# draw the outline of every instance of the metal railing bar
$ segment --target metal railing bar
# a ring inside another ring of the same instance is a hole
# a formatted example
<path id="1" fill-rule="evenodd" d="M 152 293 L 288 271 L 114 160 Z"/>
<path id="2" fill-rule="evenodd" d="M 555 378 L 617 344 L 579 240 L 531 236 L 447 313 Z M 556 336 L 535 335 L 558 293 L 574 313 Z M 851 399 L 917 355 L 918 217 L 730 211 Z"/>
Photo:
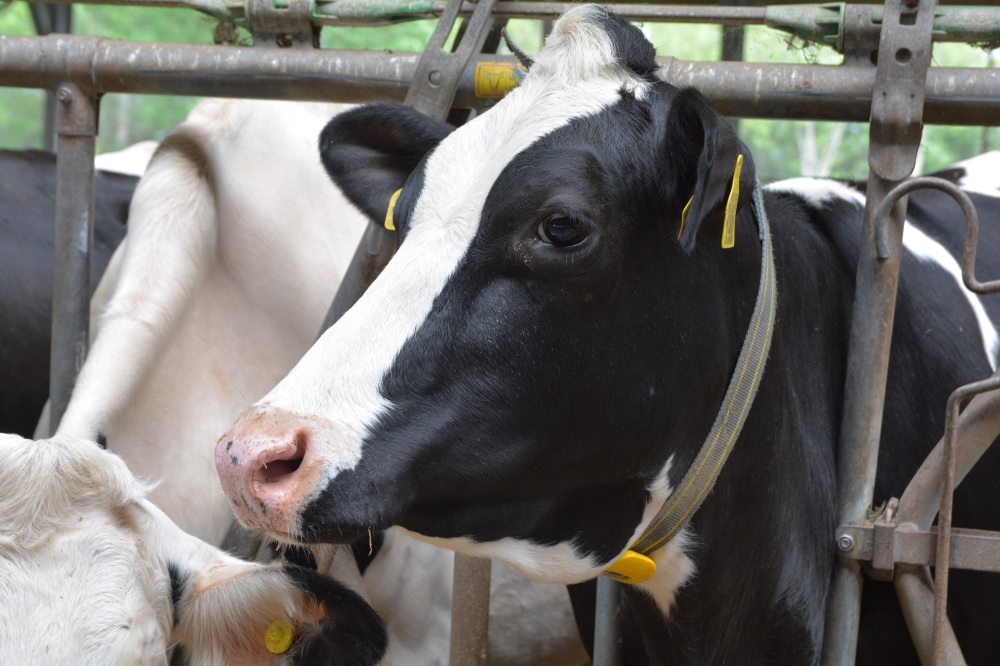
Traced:
<path id="1" fill-rule="evenodd" d="M 51 35 L 44 37 L 0 36 L 0 86 L 55 89 L 69 76 L 92 83 L 98 93 L 132 93 L 357 102 L 389 99 L 403 101 L 420 54 L 355 51 L 334 51 L 140 43 L 73 35 Z M 811 119 L 866 122 L 869 118 L 875 75 L 873 68 L 721 62 L 689 62 L 660 57 L 660 76 L 677 87 L 697 86 L 720 114 L 752 118 Z M 924 123 L 984 126 L 1000 126 L 1000 69 L 938 68 L 928 72 Z M 515 58 L 489 55 L 476 58 L 463 72 L 454 106 L 471 109 L 479 103 L 475 95 L 475 68 L 481 62 L 503 62 L 514 68 Z"/>

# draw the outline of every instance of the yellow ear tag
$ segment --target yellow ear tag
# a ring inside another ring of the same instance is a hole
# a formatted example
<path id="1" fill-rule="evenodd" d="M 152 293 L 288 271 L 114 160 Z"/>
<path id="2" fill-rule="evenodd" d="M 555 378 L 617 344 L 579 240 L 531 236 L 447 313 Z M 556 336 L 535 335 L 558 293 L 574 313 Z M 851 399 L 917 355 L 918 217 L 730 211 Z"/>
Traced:
<path id="1" fill-rule="evenodd" d="M 395 231 L 396 229 L 393 218 L 394 208 L 401 193 L 402 189 L 397 189 L 392 195 L 389 201 L 387 212 L 385 217 L 384 226 L 388 231 Z"/>
<path id="2" fill-rule="evenodd" d="M 681 218 L 681 222 L 680 227 L 678 233 L 678 239 L 682 235 L 684 228 L 687 214 L 693 201 L 693 195 L 686 204 L 682 211 Z"/>
<path id="3" fill-rule="evenodd" d="M 656 564 L 652 559 L 633 550 L 627 550 L 602 573 L 602 574 L 619 582 L 631 584 L 644 582 L 653 576 L 656 571 Z"/>
<path id="4" fill-rule="evenodd" d="M 727 249 L 734 247 L 735 241 L 735 229 L 736 215 L 740 189 L 740 177 L 743 160 L 742 154 L 739 154 L 736 161 L 730 193 L 727 201 L 724 220 L 721 247 Z"/>
<path id="5" fill-rule="evenodd" d="M 265 645 L 268 651 L 274 654 L 282 654 L 288 651 L 291 646 L 294 639 L 294 630 L 291 624 L 283 619 L 277 619 L 268 628 L 265 633 L 264 639 Z"/>

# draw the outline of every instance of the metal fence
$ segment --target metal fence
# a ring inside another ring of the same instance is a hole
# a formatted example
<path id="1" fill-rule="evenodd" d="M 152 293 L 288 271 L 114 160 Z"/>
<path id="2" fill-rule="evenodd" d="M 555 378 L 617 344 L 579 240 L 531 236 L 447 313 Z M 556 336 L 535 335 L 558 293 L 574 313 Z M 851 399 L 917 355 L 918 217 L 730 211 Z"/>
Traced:
<path id="1" fill-rule="evenodd" d="M 973 274 L 977 221 L 971 203 L 951 184 L 931 179 L 907 179 L 913 169 L 924 123 L 1000 125 L 1000 70 L 930 68 L 931 41 L 959 41 L 995 46 L 1000 43 L 1000 8 L 951 7 L 931 0 L 887 0 L 883 6 L 831 4 L 806 6 L 718 7 L 617 4 L 611 7 L 630 20 L 770 25 L 844 53 L 842 66 L 686 62 L 660 57 L 661 77 L 676 86 L 697 86 L 719 112 L 736 117 L 870 121 L 869 177 L 853 315 L 838 466 L 840 506 L 836 542 L 839 550 L 827 618 L 823 662 L 829 666 L 853 664 L 857 639 L 863 564 L 875 578 L 893 581 L 923 664 L 964 664 L 945 611 L 949 567 L 1000 572 L 1000 535 L 951 528 L 951 491 L 1000 433 L 999 373 L 987 380 L 956 389 L 948 403 L 946 432 L 899 500 L 892 498 L 882 516 L 870 521 L 907 193 L 919 187 L 935 187 L 953 196 L 962 208 L 969 228 L 962 271 L 967 287 L 979 293 L 1000 292 L 1000 283 L 979 283 Z M 450 108 L 481 109 L 496 95 L 477 87 L 477 73 L 486 67 L 514 70 L 515 59 L 496 55 L 496 22 L 512 17 L 551 19 L 570 6 L 565 3 L 446 0 L 372 3 L 365 0 L 94 0 L 99 3 L 193 8 L 253 32 L 255 47 L 147 44 L 68 35 L 0 38 L 0 86 L 48 89 L 55 94 L 58 175 L 51 390 L 53 429 L 63 411 L 87 351 L 94 182 L 93 163 L 100 97 L 107 92 L 359 102 L 392 98 L 442 118 Z M 315 49 L 319 26 L 371 24 L 444 16 L 425 54 L 352 52 Z M 485 663 L 489 565 L 460 558 L 456 561 L 452 664 Z M 388 260 L 393 244 L 381 227 L 370 225 L 326 320 L 330 324 L 354 302 Z M 614 590 L 607 580 L 600 585 L 595 662 L 602 666 L 615 661 Z M 444 51 L 445 40 L 458 17 L 467 17 L 457 49 Z M 975 395 L 967 409 L 959 415 L 960 402 Z"/>

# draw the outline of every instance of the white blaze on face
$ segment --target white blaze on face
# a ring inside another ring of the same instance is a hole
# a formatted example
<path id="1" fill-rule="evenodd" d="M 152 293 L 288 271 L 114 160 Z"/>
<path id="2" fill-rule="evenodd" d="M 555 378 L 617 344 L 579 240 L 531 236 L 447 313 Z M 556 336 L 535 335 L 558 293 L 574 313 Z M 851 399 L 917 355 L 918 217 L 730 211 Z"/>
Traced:
<path id="1" fill-rule="evenodd" d="M 390 407 L 379 392 L 379 384 L 405 343 L 427 318 L 433 303 L 465 255 L 478 230 L 485 200 L 497 178 L 513 158 L 541 138 L 577 118 L 592 115 L 616 103 L 623 87 L 641 97 L 649 84 L 617 64 L 611 40 L 596 22 L 600 8 L 583 6 L 570 10 L 560 19 L 522 84 L 492 109 L 448 136 L 428 158 L 422 190 L 411 215 L 406 239 L 389 265 L 358 302 L 334 327 L 327 331 L 284 380 L 256 405 L 262 413 L 273 407 L 304 416 L 317 416 L 333 425 L 334 432 L 316 433 L 311 451 L 324 463 L 324 475 L 313 494 L 318 494 L 337 473 L 355 467 L 362 456 L 361 444 L 368 428 Z"/>

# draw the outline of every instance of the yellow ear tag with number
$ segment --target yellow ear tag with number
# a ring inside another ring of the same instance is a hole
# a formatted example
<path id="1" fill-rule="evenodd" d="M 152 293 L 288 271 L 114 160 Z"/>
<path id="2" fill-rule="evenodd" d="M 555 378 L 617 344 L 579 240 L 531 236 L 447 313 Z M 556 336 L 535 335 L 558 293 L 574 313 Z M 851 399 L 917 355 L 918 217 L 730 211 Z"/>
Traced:
<path id="1" fill-rule="evenodd" d="M 686 204 L 682 211 L 681 216 L 681 220 L 680 227 L 678 233 L 678 239 L 683 234 L 686 218 L 691 205 L 693 201 L 693 195 Z"/>
<path id="2" fill-rule="evenodd" d="M 622 583 L 632 584 L 644 582 L 653 576 L 656 571 L 656 564 L 652 559 L 633 550 L 627 550 L 602 573 L 606 576 Z"/>
<path id="3" fill-rule="evenodd" d="M 291 646 L 294 639 L 294 630 L 291 624 L 287 621 L 283 619 L 277 619 L 268 628 L 265 633 L 264 639 L 265 645 L 268 651 L 274 654 L 282 654 L 288 651 Z"/>
<path id="4" fill-rule="evenodd" d="M 742 154 L 739 154 L 736 161 L 731 189 L 726 205 L 722 236 L 721 247 L 727 249 L 734 247 L 735 241 L 735 229 L 736 215 L 740 189 L 740 177 L 743 160 Z"/>
<path id="5" fill-rule="evenodd" d="M 393 218 L 394 209 L 398 199 L 403 189 L 397 189 L 392 195 L 389 201 L 387 212 L 385 217 L 384 226 L 388 231 L 395 231 L 396 229 Z"/>

